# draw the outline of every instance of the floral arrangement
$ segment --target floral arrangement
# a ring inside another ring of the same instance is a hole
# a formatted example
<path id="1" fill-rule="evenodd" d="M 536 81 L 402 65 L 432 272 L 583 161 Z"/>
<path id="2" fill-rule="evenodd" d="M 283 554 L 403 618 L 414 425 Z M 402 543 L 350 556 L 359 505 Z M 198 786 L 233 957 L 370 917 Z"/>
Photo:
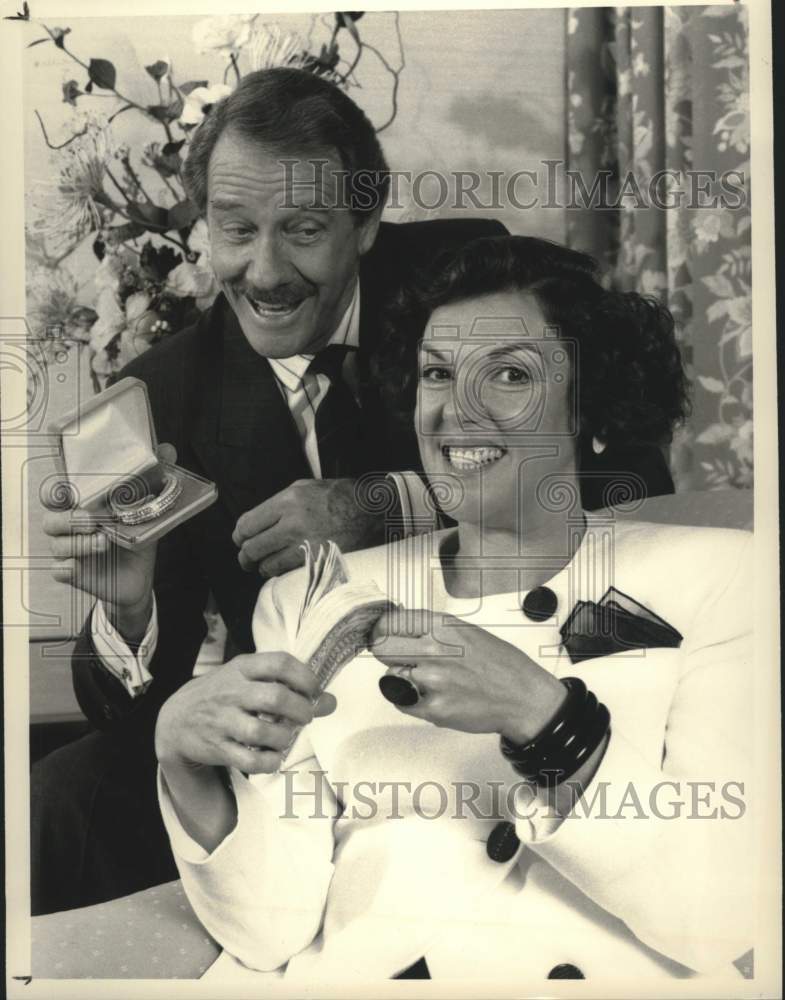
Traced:
<path id="1" fill-rule="evenodd" d="M 191 136 L 213 104 L 229 94 L 245 72 L 277 66 L 298 67 L 326 77 L 343 88 L 359 86 L 355 72 L 366 50 L 372 52 L 392 81 L 391 113 L 377 131 L 387 128 L 396 116 L 399 78 L 405 64 L 397 13 L 394 24 L 399 50 L 399 66 L 392 66 L 381 51 L 361 39 L 358 26 L 362 12 L 313 15 L 307 38 L 264 22 L 256 14 L 210 17 L 195 23 L 191 39 L 197 52 L 218 54 L 226 61 L 222 80 L 180 80 L 170 59 L 159 59 L 145 66 L 146 79 L 131 85 L 119 80 L 115 65 L 107 58 L 83 58 L 72 46 L 71 29 L 32 21 L 27 3 L 13 19 L 41 27 L 44 33 L 27 47 L 50 44 L 62 53 L 65 67 L 76 66 L 76 72 L 62 81 L 62 100 L 74 110 L 70 136 L 63 143 L 52 143 L 40 112 L 35 111 L 46 146 L 57 153 L 57 180 L 37 203 L 27 228 L 29 326 L 44 367 L 54 352 L 80 345 L 88 349 L 94 388 L 101 389 L 124 365 L 153 344 L 191 323 L 217 294 L 205 222 L 188 199 L 182 181 L 182 169 Z M 88 240 L 98 264 L 94 276 L 94 303 L 80 303 L 76 284 L 65 263 Z M 149 140 L 136 150 L 118 141 L 112 123 L 125 113 L 141 116 L 149 126 Z M 316 47 L 311 39 L 317 27 L 328 39 Z M 93 109 L 109 104 L 98 97 L 114 99 L 110 110 L 101 114 Z"/>

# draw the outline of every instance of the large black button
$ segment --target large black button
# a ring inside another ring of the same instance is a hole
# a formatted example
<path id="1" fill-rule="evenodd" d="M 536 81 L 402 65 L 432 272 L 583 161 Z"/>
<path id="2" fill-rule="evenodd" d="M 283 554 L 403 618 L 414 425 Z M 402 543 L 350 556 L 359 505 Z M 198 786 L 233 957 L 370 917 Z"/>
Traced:
<path id="1" fill-rule="evenodd" d="M 487 853 L 490 859 L 499 863 L 505 863 L 513 857 L 520 846 L 520 842 L 516 834 L 513 823 L 506 821 L 501 821 L 495 826 L 488 839 L 486 846 Z"/>
<path id="2" fill-rule="evenodd" d="M 548 979 L 585 979 L 585 977 L 579 968 L 570 963 L 563 963 L 554 967 L 548 974 Z"/>
<path id="3" fill-rule="evenodd" d="M 541 586 L 529 592 L 523 601 L 522 608 L 524 614 L 530 619 L 537 622 L 543 621 L 554 615 L 558 605 L 558 601 L 554 592 L 547 587 Z"/>
<path id="4" fill-rule="evenodd" d="M 419 699 L 419 693 L 416 687 L 405 678 L 390 674 L 382 676 L 379 680 L 379 687 L 384 697 L 393 704 L 404 707 L 411 706 L 417 703 Z"/>

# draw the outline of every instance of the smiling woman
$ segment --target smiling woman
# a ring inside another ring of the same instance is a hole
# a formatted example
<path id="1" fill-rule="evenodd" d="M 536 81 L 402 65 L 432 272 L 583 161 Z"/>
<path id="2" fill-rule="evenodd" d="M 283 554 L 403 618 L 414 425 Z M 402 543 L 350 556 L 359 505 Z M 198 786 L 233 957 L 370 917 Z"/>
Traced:
<path id="1" fill-rule="evenodd" d="M 674 427 L 689 412 L 688 389 L 670 313 L 652 298 L 602 288 L 594 260 L 583 254 L 535 237 L 477 239 L 459 255 L 441 262 L 438 279 L 426 287 L 409 291 L 397 304 L 411 328 L 424 330 L 421 342 L 405 341 L 391 333 L 380 357 L 379 372 L 385 375 L 389 403 L 408 425 L 414 412 L 425 469 L 432 475 L 471 472 L 480 466 L 495 477 L 519 468 L 524 457 L 538 480 L 548 472 L 561 472 L 582 482 L 582 458 L 593 441 L 593 450 L 618 453 L 636 445 L 661 446 L 670 442 Z M 401 322 L 397 313 L 392 317 L 391 332 Z"/>
<path id="2" fill-rule="evenodd" d="M 476 240 L 442 263 L 432 284 L 414 297 L 425 335 L 402 352 L 410 366 L 403 379 L 430 488 L 452 490 L 454 527 L 345 556 L 348 578 L 384 589 L 393 606 L 377 621 L 365 650 L 345 664 L 318 701 L 291 650 L 307 576 L 299 570 L 264 585 L 253 622 L 259 668 L 273 670 L 290 693 L 278 699 L 278 724 L 262 731 L 248 710 L 249 742 L 264 740 L 225 781 L 215 769 L 193 769 L 186 738 L 159 737 L 160 804 L 184 887 L 197 915 L 224 953 L 206 976 L 321 982 L 393 978 L 504 979 L 528 993 L 546 978 L 588 978 L 603 984 L 707 975 L 739 976 L 732 962 L 751 946 L 749 879 L 721 877 L 750 852 L 745 792 L 751 747 L 750 536 L 744 532 L 615 521 L 613 511 L 581 510 L 577 438 L 588 433 L 601 442 L 665 442 L 686 408 L 686 388 L 669 313 L 653 301 L 602 289 L 589 258 L 539 239 L 503 237 Z M 184 687 L 165 706 L 161 716 L 186 710 L 189 695 Z M 295 690 L 312 693 L 313 719 L 290 700 Z M 694 808 L 696 790 L 704 785 L 719 797 L 702 799 L 705 810 Z"/>
<path id="3" fill-rule="evenodd" d="M 534 474 L 539 478 L 558 472 L 570 477 L 575 461 L 574 419 L 569 406 L 570 384 L 566 363 L 568 343 L 559 336 L 543 339 L 547 321 L 533 295 L 509 289 L 466 300 L 446 303 L 434 309 L 421 348 L 421 371 L 415 417 L 423 465 L 431 479 L 443 474 L 460 478 L 462 505 L 451 510 L 451 516 L 476 522 L 483 517 L 487 528 L 516 517 L 516 483 L 524 462 L 535 460 Z M 535 510 L 533 494 L 526 507 L 530 517 Z M 527 472 L 524 482 L 532 482 L 532 475 Z M 450 365 L 438 359 L 451 359 Z"/>

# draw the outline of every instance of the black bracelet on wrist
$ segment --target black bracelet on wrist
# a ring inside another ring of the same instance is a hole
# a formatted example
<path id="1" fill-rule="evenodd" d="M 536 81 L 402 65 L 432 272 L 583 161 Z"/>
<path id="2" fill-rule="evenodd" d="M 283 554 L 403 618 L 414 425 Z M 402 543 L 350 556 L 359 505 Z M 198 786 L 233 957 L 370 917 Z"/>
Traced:
<path id="1" fill-rule="evenodd" d="M 589 693 L 584 682 L 578 678 L 565 678 L 561 682 L 567 690 L 567 696 L 559 709 L 549 723 L 535 738 L 524 744 L 516 744 L 503 736 L 501 742 L 501 750 L 503 755 L 514 764 L 524 764 L 530 758 L 535 760 L 546 755 L 550 756 L 551 744 L 555 747 L 561 744 L 571 732 L 584 713 L 587 699 Z"/>
<path id="2" fill-rule="evenodd" d="M 610 723 L 610 714 L 608 710 L 585 685 L 579 678 L 564 678 L 561 682 L 567 689 L 567 697 L 559 710 L 547 726 L 533 740 L 519 746 L 503 736 L 500 742 L 501 752 L 519 775 L 541 787 L 554 787 L 571 777 L 599 746 L 608 734 Z"/>

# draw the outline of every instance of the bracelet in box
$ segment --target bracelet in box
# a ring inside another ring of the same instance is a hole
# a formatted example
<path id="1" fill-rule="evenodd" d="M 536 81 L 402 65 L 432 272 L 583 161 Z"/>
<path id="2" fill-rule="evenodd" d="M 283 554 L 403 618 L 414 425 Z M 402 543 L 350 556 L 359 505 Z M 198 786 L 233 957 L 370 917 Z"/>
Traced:
<path id="1" fill-rule="evenodd" d="M 175 475 L 167 473 L 164 477 L 162 491 L 157 495 L 149 494 L 139 499 L 125 502 L 122 493 L 122 488 L 116 488 L 110 496 L 108 502 L 114 516 L 124 524 L 134 525 L 153 520 L 172 507 L 182 490 L 180 483 Z"/>
<path id="2" fill-rule="evenodd" d="M 537 737 L 525 744 L 516 744 L 503 736 L 500 741 L 501 751 L 519 775 L 541 787 L 552 787 L 570 778 L 601 744 L 609 732 L 610 714 L 606 706 L 600 703 L 579 678 L 564 678 L 561 683 L 567 688 L 567 698 L 551 721 Z"/>

